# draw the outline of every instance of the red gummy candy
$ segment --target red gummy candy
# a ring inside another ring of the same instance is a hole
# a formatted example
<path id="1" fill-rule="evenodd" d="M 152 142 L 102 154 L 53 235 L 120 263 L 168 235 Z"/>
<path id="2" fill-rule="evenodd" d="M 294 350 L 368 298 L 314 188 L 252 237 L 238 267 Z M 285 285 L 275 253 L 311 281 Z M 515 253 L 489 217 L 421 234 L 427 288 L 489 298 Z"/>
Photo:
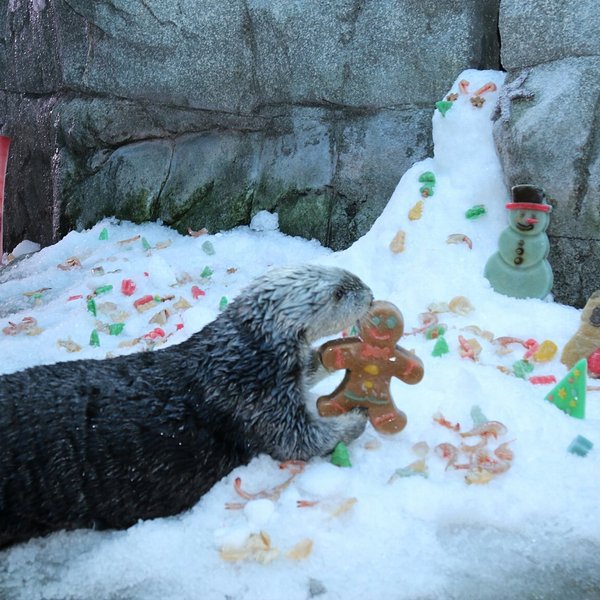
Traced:
<path id="1" fill-rule="evenodd" d="M 180 330 L 184 328 L 184 324 L 183 323 L 179 323 L 177 324 L 176 325 L 176 330 Z"/>
<path id="2" fill-rule="evenodd" d="M 146 295 L 134 301 L 134 307 L 138 308 L 138 307 L 148 303 L 154 300 L 154 297 L 151 295 Z"/>
<path id="3" fill-rule="evenodd" d="M 588 369 L 591 374 L 596 377 L 600 376 L 600 348 L 595 349 L 589 357 L 588 356 L 587 363 Z"/>
<path id="4" fill-rule="evenodd" d="M 142 337 L 147 338 L 153 340 L 166 335 L 164 330 L 158 327 L 146 334 Z"/>
<path id="5" fill-rule="evenodd" d="M 202 290 L 197 286 L 193 286 L 191 290 L 193 298 L 197 300 L 200 296 L 204 296 L 206 295 L 204 291 Z"/>
<path id="6" fill-rule="evenodd" d="M 121 291 L 124 295 L 129 296 L 130 296 L 134 293 L 136 289 L 136 285 L 134 281 L 130 279 L 123 279 L 121 285 Z"/>
<path id="7" fill-rule="evenodd" d="M 79 294 L 81 295 L 74 295 L 69 297 L 68 300 L 69 301 L 71 301 L 83 298 L 83 295 Z"/>
<path id="8" fill-rule="evenodd" d="M 554 375 L 547 375 L 545 376 L 533 376 L 529 378 L 529 381 L 533 384 L 547 384 L 556 383 L 556 379 Z"/>

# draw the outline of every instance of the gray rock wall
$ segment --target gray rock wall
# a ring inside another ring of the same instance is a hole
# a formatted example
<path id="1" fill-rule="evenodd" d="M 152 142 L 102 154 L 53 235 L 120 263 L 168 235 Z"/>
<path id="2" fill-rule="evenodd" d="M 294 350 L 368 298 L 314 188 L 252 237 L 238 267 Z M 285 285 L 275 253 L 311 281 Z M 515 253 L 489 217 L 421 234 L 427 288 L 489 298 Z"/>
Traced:
<path id="1" fill-rule="evenodd" d="M 278 210 L 283 231 L 315 238 L 335 248 L 345 247 L 367 230 L 383 208 L 403 172 L 430 152 L 430 122 L 433 106 L 463 68 L 498 68 L 497 12 L 499 0 L 377 0 L 305 0 L 301 2 L 278 0 L 94 0 L 11 0 L 0 8 L 0 132 L 14 138 L 7 181 L 6 234 L 9 248 L 24 237 L 48 244 L 75 228 L 87 227 L 106 214 L 139 221 L 159 218 L 182 231 L 206 226 L 212 231 L 245 223 L 260 209 Z"/>
<path id="2" fill-rule="evenodd" d="M 555 276 L 553 292 L 557 301 L 582 307 L 593 291 L 600 289 L 600 32 L 600 3 L 596 0 L 502 0 L 500 12 L 501 53 L 503 66 L 509 71 L 508 83 L 526 77 L 520 89 L 534 95 L 528 99 L 518 93 L 513 102 L 506 102 L 504 114 L 495 124 L 494 134 L 508 185 L 530 182 L 543 187 L 553 200 L 554 207 L 548 232 L 551 244 L 550 260 Z"/>

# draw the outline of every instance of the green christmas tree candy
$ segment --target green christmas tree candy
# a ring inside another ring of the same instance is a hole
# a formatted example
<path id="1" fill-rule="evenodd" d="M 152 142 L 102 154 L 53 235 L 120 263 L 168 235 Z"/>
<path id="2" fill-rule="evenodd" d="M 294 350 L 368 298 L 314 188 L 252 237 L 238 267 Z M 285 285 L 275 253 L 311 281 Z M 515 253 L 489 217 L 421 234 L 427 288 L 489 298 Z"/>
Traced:
<path id="1" fill-rule="evenodd" d="M 436 357 L 440 357 L 449 352 L 449 348 L 446 340 L 442 334 L 437 339 L 436 343 L 432 352 L 432 356 Z"/>
<path id="2" fill-rule="evenodd" d="M 343 442 L 339 442 L 335 447 L 331 457 L 331 463 L 337 466 L 342 467 L 352 467 L 351 463 L 349 453 L 347 446 Z"/>
<path id="3" fill-rule="evenodd" d="M 452 108 L 453 104 L 453 102 L 449 101 L 439 101 L 435 103 L 435 106 L 443 116 Z"/>
<path id="4" fill-rule="evenodd" d="M 90 345 L 95 347 L 99 347 L 100 346 L 100 342 L 98 332 L 95 328 L 91 333 L 90 340 Z"/>
<path id="5" fill-rule="evenodd" d="M 587 365 L 587 360 L 584 358 L 577 362 L 567 374 L 547 395 L 545 399 L 552 403 L 558 408 L 573 417 L 583 419 L 585 415 L 586 385 Z"/>
<path id="6" fill-rule="evenodd" d="M 107 228 L 103 228 L 101 231 L 98 239 L 104 241 L 108 240 L 109 238 L 109 236 Z"/>

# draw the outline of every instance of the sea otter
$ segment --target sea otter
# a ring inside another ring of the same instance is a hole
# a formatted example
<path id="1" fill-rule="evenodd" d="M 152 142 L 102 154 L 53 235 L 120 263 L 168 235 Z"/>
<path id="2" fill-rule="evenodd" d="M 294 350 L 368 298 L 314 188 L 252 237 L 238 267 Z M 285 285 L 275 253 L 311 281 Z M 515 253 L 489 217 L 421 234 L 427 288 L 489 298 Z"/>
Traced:
<path id="1" fill-rule="evenodd" d="M 0 377 L 0 547 L 63 529 L 92 528 L 127 528 L 139 520 L 172 515 L 189 508 L 223 476 L 263 452 L 278 460 L 296 459 L 303 460 L 330 452 L 339 441 L 350 442 L 363 432 L 367 416 L 359 411 L 336 417 L 320 418 L 308 390 L 320 371 L 311 342 L 351 326 L 366 313 L 374 299 L 370 290 L 357 276 L 337 267 L 309 266 L 274 269 L 251 283 L 216 319 L 182 343 L 164 349 L 101 360 L 84 360 L 38 366 Z"/>

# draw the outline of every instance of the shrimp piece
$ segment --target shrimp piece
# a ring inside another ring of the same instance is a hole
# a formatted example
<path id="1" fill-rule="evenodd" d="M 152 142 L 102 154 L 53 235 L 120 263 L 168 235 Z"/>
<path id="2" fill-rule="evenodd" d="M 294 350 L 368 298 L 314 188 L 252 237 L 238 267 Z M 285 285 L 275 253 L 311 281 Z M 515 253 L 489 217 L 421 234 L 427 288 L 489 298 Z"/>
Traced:
<path id="1" fill-rule="evenodd" d="M 497 421 L 489 421 L 475 427 L 471 430 L 460 434 L 463 438 L 468 437 L 480 436 L 485 439 L 492 437 L 496 438 L 507 433 L 507 428 L 501 423 Z"/>
<path id="2" fill-rule="evenodd" d="M 461 465 L 457 464 L 458 457 L 459 453 L 457 447 L 449 443 L 441 443 L 435 447 L 435 451 L 437 455 L 443 458 L 448 460 L 445 471 L 451 468 L 456 469 L 460 469 L 469 468 L 470 465 Z"/>
<path id="3" fill-rule="evenodd" d="M 460 423 L 452 424 L 449 420 L 445 419 L 441 412 L 436 412 L 433 416 L 433 420 L 440 425 L 449 429 L 456 432 L 460 431 Z"/>
<path id="4" fill-rule="evenodd" d="M 476 469 L 471 471 L 465 475 L 465 479 L 466 483 L 471 484 L 486 484 L 494 478 L 494 474 L 489 471 L 485 469 Z"/>
<path id="5" fill-rule="evenodd" d="M 494 452 L 494 453 L 500 460 L 511 463 L 514 457 L 513 451 L 507 446 L 513 442 L 505 442 L 497 447 Z"/>

